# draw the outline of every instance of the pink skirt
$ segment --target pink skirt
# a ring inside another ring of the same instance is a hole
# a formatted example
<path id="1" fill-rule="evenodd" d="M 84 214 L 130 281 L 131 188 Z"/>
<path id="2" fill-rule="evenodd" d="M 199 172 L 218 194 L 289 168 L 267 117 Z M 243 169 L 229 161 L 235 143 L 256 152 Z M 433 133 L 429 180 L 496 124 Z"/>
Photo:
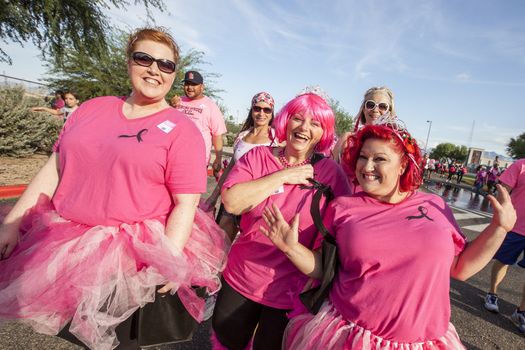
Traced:
<path id="1" fill-rule="evenodd" d="M 329 301 L 325 301 L 317 315 L 305 314 L 293 318 L 289 323 L 285 331 L 283 343 L 283 349 L 303 350 L 310 349 L 353 350 L 437 350 L 450 349 L 465 350 L 453 325 L 449 322 L 448 332 L 439 338 L 422 342 L 404 343 L 384 339 L 350 321 L 344 319 Z"/>
<path id="2" fill-rule="evenodd" d="M 159 220 L 150 220 L 130 225 L 91 227 L 66 220 L 58 215 L 49 201 L 35 206 L 24 218 L 21 228 L 22 232 L 19 243 L 9 258 L 0 262 L 0 322 L 14 319 L 30 325 L 38 332 L 54 336 L 71 320 L 70 332 L 92 349 L 114 349 L 118 344 L 115 334 L 115 327 L 130 316 L 139 308 L 155 299 L 155 287 L 170 281 L 177 285 L 180 298 L 192 316 L 199 322 L 203 319 L 205 302 L 194 293 L 192 286 L 206 287 L 210 295 L 220 290 L 219 274 L 224 269 L 229 244 L 225 233 L 217 226 L 212 218 L 198 208 L 191 235 L 182 253 L 176 249 L 164 234 L 164 226 Z"/>

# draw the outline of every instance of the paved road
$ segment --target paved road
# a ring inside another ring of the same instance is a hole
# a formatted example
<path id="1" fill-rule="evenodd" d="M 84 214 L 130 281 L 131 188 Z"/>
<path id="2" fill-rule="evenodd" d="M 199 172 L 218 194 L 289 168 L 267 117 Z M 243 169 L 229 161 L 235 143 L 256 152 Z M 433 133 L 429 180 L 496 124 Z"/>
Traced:
<path id="1" fill-rule="evenodd" d="M 466 282 L 452 281 L 450 294 L 452 309 L 452 322 L 455 326 L 465 346 L 473 350 L 482 349 L 525 350 L 525 337 L 521 335 L 510 319 L 511 314 L 521 298 L 522 285 L 525 281 L 525 271 L 519 267 L 511 266 L 507 276 L 500 288 L 500 314 L 493 314 L 483 309 L 483 298 L 486 292 L 490 278 L 490 265 Z M 19 324 L 9 324 L 0 331 L 0 349 L 4 350 L 51 349 L 80 349 L 56 337 L 45 336 L 37 334 L 27 327 Z M 470 240 L 476 237 L 490 221 L 490 217 L 484 214 L 453 208 L 454 214 L 463 231 Z M 209 336 L 210 322 L 206 322 L 199 327 L 192 342 L 155 348 L 155 350 L 207 350 L 211 348 L 208 340 Z"/>

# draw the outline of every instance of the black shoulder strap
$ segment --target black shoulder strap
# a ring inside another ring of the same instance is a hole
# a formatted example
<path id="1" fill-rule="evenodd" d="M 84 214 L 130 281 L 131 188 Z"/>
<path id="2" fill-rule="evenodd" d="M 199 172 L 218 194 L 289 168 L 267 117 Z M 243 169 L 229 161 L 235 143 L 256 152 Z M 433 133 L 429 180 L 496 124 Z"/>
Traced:
<path id="1" fill-rule="evenodd" d="M 320 201 L 323 195 L 325 196 L 327 202 L 331 201 L 334 197 L 331 187 L 327 185 L 323 184 L 319 182 L 314 179 L 309 179 L 309 182 L 313 185 L 306 188 L 313 188 L 316 190 L 311 203 L 310 212 L 317 230 L 322 234 L 324 239 L 333 244 L 335 244 L 335 240 L 323 223 L 322 217 L 320 211 Z M 311 160 L 311 164 L 313 165 L 326 157 L 322 153 L 313 153 Z"/>
<path id="2" fill-rule="evenodd" d="M 331 201 L 334 197 L 333 193 L 330 186 L 320 183 L 314 180 L 310 181 L 315 181 L 314 188 L 317 188 L 311 203 L 310 212 L 317 230 L 322 234 L 324 239 L 330 243 L 335 244 L 335 240 L 324 224 L 322 218 L 320 211 L 320 201 L 323 195 L 326 197 L 327 202 Z"/>

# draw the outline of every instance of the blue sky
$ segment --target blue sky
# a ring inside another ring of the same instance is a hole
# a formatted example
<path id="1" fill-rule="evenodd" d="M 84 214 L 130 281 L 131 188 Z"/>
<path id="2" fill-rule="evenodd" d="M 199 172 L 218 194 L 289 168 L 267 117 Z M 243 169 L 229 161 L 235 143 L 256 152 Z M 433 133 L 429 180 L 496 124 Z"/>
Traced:
<path id="1" fill-rule="evenodd" d="M 169 28 L 185 53 L 191 48 L 204 51 L 208 64 L 198 68 L 205 72 L 219 73 L 221 77 L 212 82 L 215 87 L 223 90 L 222 103 L 235 118 L 244 119 L 252 96 L 262 90 L 270 92 L 280 107 L 308 85 L 319 85 L 345 109 L 353 115 L 358 111 L 364 91 L 372 86 L 386 85 L 394 91 L 397 113 L 424 148 L 430 119 L 432 123 L 429 141 L 429 148 L 445 141 L 468 146 L 473 121 L 475 125 L 470 145 L 505 154 L 505 144 L 525 131 L 521 102 L 525 91 L 525 0 L 452 1 L 427 0 L 323 1 L 284 1 L 214 0 L 192 1 L 166 0 L 169 13 L 153 12 L 156 23 Z M 45 68 L 41 67 L 37 50 L 29 44 L 22 48 L 14 44 L 6 47 L 14 62 L 13 67 L 0 63 L 0 73 L 33 80 L 44 77 Z M 131 7 L 126 10 L 110 10 L 113 25 L 122 28 L 132 28 L 143 24 L 146 16 L 140 7 Z"/>

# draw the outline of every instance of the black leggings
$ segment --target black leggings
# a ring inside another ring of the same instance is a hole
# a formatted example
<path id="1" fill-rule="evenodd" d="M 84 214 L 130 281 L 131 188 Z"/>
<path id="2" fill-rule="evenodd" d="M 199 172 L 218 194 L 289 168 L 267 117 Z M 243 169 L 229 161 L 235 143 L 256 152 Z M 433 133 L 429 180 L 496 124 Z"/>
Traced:
<path id="1" fill-rule="evenodd" d="M 280 350 L 282 346 L 282 340 L 284 331 L 289 320 L 286 314 L 288 310 L 277 309 L 257 303 L 246 298 L 237 292 L 222 279 L 223 286 L 219 293 L 214 311 L 212 322 L 213 329 L 217 338 L 222 345 L 232 350 L 244 350 L 252 337 L 254 337 L 253 346 L 253 350 L 263 349 L 270 350 Z M 257 327 L 255 335 L 254 332 Z"/>

